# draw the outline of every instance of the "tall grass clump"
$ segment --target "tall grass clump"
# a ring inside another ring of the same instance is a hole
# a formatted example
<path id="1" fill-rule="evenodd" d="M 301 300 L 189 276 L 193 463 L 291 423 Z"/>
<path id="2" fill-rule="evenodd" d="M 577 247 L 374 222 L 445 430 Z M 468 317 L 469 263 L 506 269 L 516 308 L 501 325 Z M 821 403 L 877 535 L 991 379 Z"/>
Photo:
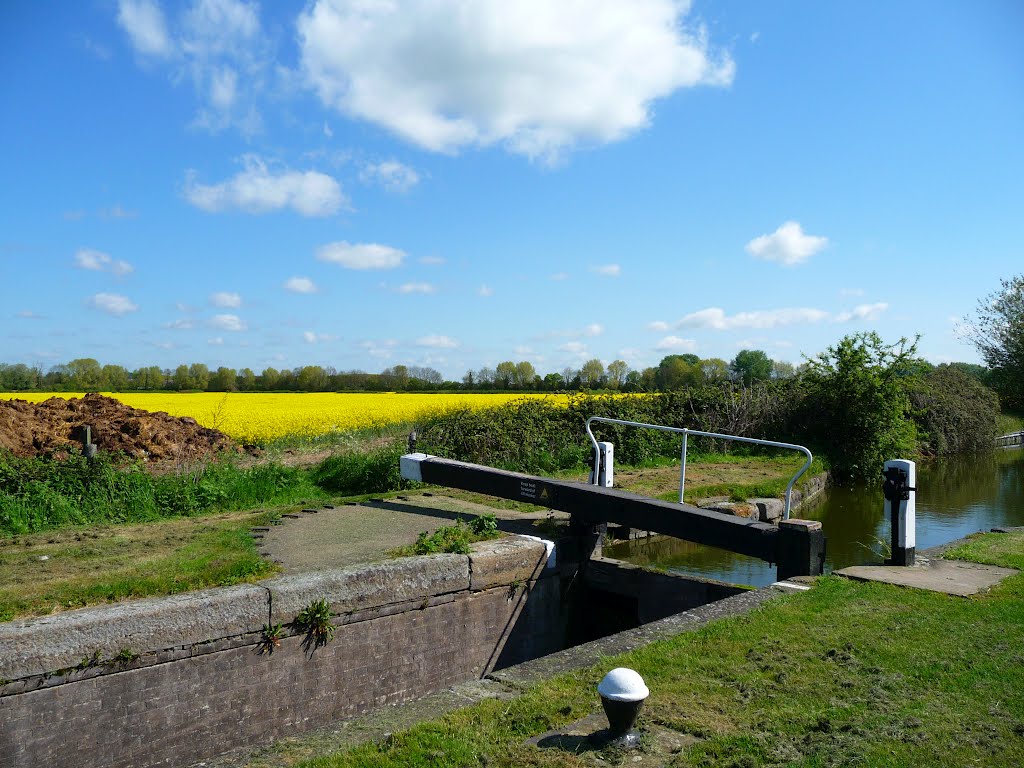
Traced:
<path id="1" fill-rule="evenodd" d="M 329 457 L 310 471 L 310 479 L 320 488 L 331 493 L 343 495 L 355 495 L 385 492 L 413 487 L 415 483 L 401 478 L 399 460 L 404 451 L 404 446 L 397 444 L 363 452 L 350 452 Z"/>
<path id="2" fill-rule="evenodd" d="M 186 473 L 157 476 L 149 474 L 139 463 L 121 462 L 102 453 L 90 460 L 75 452 L 63 459 L 47 457 L 23 458 L 0 452 L 0 535 L 23 534 L 75 525 L 129 523 L 192 515 L 210 511 L 242 509 L 263 505 L 287 504 L 324 496 L 303 471 L 272 464 L 243 468 L 228 462 L 216 462 Z"/>

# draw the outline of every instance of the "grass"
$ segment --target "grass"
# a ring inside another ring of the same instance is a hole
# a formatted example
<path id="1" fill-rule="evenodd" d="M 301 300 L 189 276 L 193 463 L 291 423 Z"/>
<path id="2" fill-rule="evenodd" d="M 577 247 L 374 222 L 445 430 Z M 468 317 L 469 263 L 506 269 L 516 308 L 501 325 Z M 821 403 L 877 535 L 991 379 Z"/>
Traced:
<path id="1" fill-rule="evenodd" d="M 1002 412 L 997 419 L 997 434 L 1002 435 L 1017 432 L 1024 430 L 1024 415 Z"/>
<path id="2" fill-rule="evenodd" d="M 1024 576 L 1012 576 L 987 594 L 967 599 L 880 584 L 857 583 L 837 577 L 822 577 L 810 592 L 783 597 L 746 616 L 724 620 L 619 657 L 603 659 L 592 668 L 536 684 L 512 700 L 489 700 L 390 737 L 386 742 L 319 756 L 299 764 L 308 768 L 340 768 L 360 766 L 566 766 L 630 764 L 632 756 L 543 750 L 523 744 L 526 738 L 567 725 L 599 709 L 595 686 L 609 668 L 628 665 L 642 674 L 652 692 L 639 721 L 645 731 L 644 764 L 715 767 L 800 766 L 1010 766 L 1024 763 Z M 1024 534 L 991 534 L 978 537 L 959 552 L 1002 565 L 1024 564 Z"/>
<path id="3" fill-rule="evenodd" d="M 210 515 L 198 518 L 168 520 L 131 525 L 76 527 L 57 532 L 38 533 L 0 539 L 0 573 L 5 574 L 0 587 L 0 621 L 45 615 L 56 611 L 133 598 L 170 594 L 210 587 L 255 581 L 275 573 L 278 567 L 260 557 L 249 533 L 250 527 L 265 524 L 277 514 L 270 512 L 235 512 Z"/>

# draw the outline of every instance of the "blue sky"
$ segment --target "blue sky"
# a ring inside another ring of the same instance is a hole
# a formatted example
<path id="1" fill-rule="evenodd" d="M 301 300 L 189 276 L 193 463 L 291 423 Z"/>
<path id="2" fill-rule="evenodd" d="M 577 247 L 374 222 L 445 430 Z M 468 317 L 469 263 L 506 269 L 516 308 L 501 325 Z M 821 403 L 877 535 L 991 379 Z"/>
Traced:
<path id="1" fill-rule="evenodd" d="M 920 353 L 934 362 L 978 359 L 955 327 L 1003 279 L 1024 270 L 1024 5 L 1011 2 L 670 2 L 666 0 L 360 2 L 248 3 L 238 0 L 85 0 L 73 3 L 11 2 L 0 8 L 1 105 L 0 284 L 1 361 L 50 365 L 85 356 L 130 367 L 198 362 L 256 369 L 314 364 L 375 372 L 394 364 L 433 366 L 450 378 L 505 360 L 531 360 L 542 374 L 596 358 L 643 368 L 674 352 L 729 359 L 746 347 L 798 364 L 849 333 L 876 329 L 887 341 L 921 333 Z"/>

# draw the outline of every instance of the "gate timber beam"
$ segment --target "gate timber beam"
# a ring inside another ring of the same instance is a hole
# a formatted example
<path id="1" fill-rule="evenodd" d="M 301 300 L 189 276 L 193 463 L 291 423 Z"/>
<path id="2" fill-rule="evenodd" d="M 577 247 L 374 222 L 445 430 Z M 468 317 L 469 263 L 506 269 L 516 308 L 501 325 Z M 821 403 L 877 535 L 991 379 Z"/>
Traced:
<path id="1" fill-rule="evenodd" d="M 824 561 L 824 540 L 819 523 L 790 520 L 794 525 L 776 526 L 688 505 L 654 499 L 620 490 L 571 481 L 551 479 L 416 453 L 401 456 L 401 473 L 404 478 L 538 505 L 570 513 L 575 524 L 596 525 L 609 522 L 659 533 L 747 555 L 778 564 L 779 577 L 821 574 Z"/>

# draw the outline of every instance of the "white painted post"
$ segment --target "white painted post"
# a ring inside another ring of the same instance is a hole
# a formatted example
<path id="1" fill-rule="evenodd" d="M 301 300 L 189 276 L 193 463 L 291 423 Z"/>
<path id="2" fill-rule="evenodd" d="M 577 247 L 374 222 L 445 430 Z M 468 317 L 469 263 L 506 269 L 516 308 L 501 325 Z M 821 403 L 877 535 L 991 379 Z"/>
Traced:
<path id="1" fill-rule="evenodd" d="M 687 441 L 688 433 L 686 429 L 682 431 L 683 436 L 681 454 L 680 490 L 679 493 L 679 503 L 684 503 L 685 483 L 687 456 Z"/>
<path id="2" fill-rule="evenodd" d="M 597 485 L 601 487 L 613 487 L 614 477 L 614 444 L 610 442 L 599 442 L 600 462 L 600 470 Z"/>
<path id="3" fill-rule="evenodd" d="M 885 504 L 891 523 L 891 557 L 886 564 L 906 566 L 914 565 L 916 541 L 916 466 L 914 461 L 895 459 L 884 462 L 883 474 L 886 479 L 883 485 Z"/>

